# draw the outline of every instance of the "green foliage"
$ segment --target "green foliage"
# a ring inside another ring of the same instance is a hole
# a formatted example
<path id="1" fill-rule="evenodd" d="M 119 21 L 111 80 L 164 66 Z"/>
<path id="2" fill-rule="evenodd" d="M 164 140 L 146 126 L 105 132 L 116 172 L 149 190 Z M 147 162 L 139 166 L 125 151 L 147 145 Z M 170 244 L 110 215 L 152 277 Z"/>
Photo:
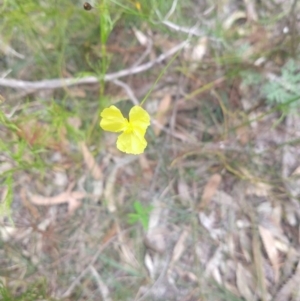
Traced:
<path id="1" fill-rule="evenodd" d="M 259 73 L 249 70 L 245 71 L 241 71 L 240 73 L 240 77 L 241 76 L 243 80 L 243 84 L 248 86 L 253 85 L 257 85 L 261 83 L 262 81 L 262 77 Z"/>
<path id="2" fill-rule="evenodd" d="M 300 65 L 293 60 L 290 60 L 283 66 L 280 77 L 270 81 L 264 85 L 262 89 L 263 93 L 267 99 L 270 104 L 278 104 L 287 105 L 291 109 L 299 107 L 300 92 L 299 88 L 300 84 Z"/>
<path id="3" fill-rule="evenodd" d="M 151 206 L 143 206 L 139 201 L 135 201 L 133 205 L 135 212 L 135 213 L 128 214 L 128 222 L 131 224 L 136 224 L 134 223 L 140 222 L 145 230 L 147 230 L 148 229 L 149 217 L 150 214 L 153 209 L 153 207 Z"/>
<path id="4" fill-rule="evenodd" d="M 18 128 L 14 123 L 9 120 L 1 109 L 0 110 L 0 125 L 2 125 L 10 129 L 10 130 L 17 131 L 18 129 Z"/>
<path id="5" fill-rule="evenodd" d="M 0 300 L 7 301 L 35 301 L 39 300 L 56 301 L 52 298 L 48 298 L 47 296 L 46 289 L 46 285 L 45 281 L 37 281 L 36 283 L 29 285 L 29 287 L 22 293 L 17 295 L 13 293 L 11 289 L 7 287 L 0 281 Z"/>
<path id="6" fill-rule="evenodd" d="M 54 101 L 52 101 L 51 105 L 48 109 L 44 117 L 44 120 L 47 120 L 49 124 L 53 127 L 53 131 L 52 136 L 59 135 L 60 131 L 66 129 L 68 134 L 69 138 L 75 141 L 79 141 L 84 139 L 84 133 L 70 125 L 71 124 L 67 121 L 72 117 L 76 117 L 76 112 L 71 112 L 73 111 L 69 110 L 64 106 L 60 104 L 58 104 Z"/>
<path id="7" fill-rule="evenodd" d="M 4 200 L 3 199 L 0 203 L 0 216 L 10 217 L 11 213 L 10 211 L 13 198 L 13 182 L 12 173 L 9 173 L 4 182 L 5 195 Z"/>

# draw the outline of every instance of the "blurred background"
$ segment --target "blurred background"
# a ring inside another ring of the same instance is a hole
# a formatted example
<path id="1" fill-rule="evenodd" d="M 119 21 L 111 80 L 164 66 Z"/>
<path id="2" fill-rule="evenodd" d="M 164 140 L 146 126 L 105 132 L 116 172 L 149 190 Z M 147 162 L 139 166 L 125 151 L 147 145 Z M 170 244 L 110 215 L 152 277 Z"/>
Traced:
<path id="1" fill-rule="evenodd" d="M 98 300 L 243 301 L 300 301 L 299 229 L 300 161 L 300 82 L 299 41 L 300 13 L 298 0 L 163 0 L 95 0 L 91 2 L 63 0 L 0 0 L 0 300 Z M 144 98 L 143 108 L 151 115 L 151 124 L 146 133 L 147 147 L 144 154 L 138 156 L 123 154 L 116 147 L 117 134 L 102 131 L 99 125 L 101 110 L 113 104 L 126 115 L 132 106 L 141 103 Z"/>

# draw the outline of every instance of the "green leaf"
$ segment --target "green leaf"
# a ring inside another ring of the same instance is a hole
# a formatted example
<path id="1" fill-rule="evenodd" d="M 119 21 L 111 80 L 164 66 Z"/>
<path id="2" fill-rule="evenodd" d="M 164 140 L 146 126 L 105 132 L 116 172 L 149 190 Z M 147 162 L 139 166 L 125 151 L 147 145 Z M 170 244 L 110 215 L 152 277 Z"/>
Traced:
<path id="1" fill-rule="evenodd" d="M 128 214 L 128 221 L 130 224 L 134 224 L 138 222 L 140 222 L 145 230 L 148 230 L 149 216 L 153 208 L 152 206 L 143 206 L 140 202 L 136 201 L 135 201 L 133 205 L 133 207 L 135 211 L 135 213 L 132 213 Z"/>
<path id="2" fill-rule="evenodd" d="M 299 86 L 300 84 L 300 75 L 299 71 L 300 67 L 294 60 L 289 60 L 283 67 L 281 71 L 281 75 L 277 79 L 276 81 L 270 81 L 263 85 L 262 92 L 265 96 L 267 100 L 270 104 L 281 104 L 285 105 L 290 108 L 295 108 L 300 106 L 300 103 L 297 98 L 300 98 Z M 297 99 L 291 102 L 290 99 Z"/>

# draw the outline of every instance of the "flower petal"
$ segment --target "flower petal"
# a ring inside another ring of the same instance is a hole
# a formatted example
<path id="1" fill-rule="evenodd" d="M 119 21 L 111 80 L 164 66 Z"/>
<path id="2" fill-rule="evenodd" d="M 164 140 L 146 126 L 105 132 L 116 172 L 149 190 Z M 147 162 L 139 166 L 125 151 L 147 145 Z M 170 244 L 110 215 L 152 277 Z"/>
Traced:
<path id="1" fill-rule="evenodd" d="M 133 106 L 129 113 L 129 121 L 132 126 L 134 131 L 139 133 L 139 135 L 143 136 L 146 132 L 147 128 L 150 124 L 150 117 L 147 111 L 146 111 L 142 108 L 139 106 Z"/>
<path id="2" fill-rule="evenodd" d="M 118 137 L 117 142 L 117 148 L 121 151 L 130 154 L 139 154 L 143 153 L 147 145 L 147 141 L 145 140 L 144 135 L 140 135 L 139 133 L 135 132 L 128 133 L 124 132 Z"/>
<path id="3" fill-rule="evenodd" d="M 110 106 L 110 107 L 103 110 L 100 115 L 102 119 L 100 123 L 100 127 L 104 130 L 112 132 L 119 132 L 124 131 L 127 127 L 128 123 L 128 119 L 124 118 L 121 112 L 118 108 L 114 106 Z"/>

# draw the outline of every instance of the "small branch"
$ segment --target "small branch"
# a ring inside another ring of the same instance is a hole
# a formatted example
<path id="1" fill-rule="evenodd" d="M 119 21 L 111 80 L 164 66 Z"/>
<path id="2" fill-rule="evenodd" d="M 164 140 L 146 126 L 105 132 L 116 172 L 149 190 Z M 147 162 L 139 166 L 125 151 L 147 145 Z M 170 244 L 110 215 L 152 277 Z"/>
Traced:
<path id="1" fill-rule="evenodd" d="M 88 84 L 99 83 L 99 78 L 92 76 L 88 77 L 75 79 L 77 78 L 54 79 L 38 81 L 34 82 L 30 81 L 26 81 L 11 79 L 0 78 L 0 86 L 8 87 L 16 89 L 32 89 L 36 90 L 45 89 L 54 89 L 83 84 Z M 148 70 L 152 68 L 153 66 L 162 62 L 182 49 L 186 45 L 187 41 L 183 42 L 157 57 L 156 59 L 142 65 L 127 69 L 117 72 L 105 75 L 104 77 L 104 81 L 112 81 L 126 76 L 131 75 L 137 74 Z"/>
<path id="2" fill-rule="evenodd" d="M 153 42 L 149 37 L 147 40 L 147 44 L 146 48 L 144 52 L 137 61 L 133 64 L 132 68 L 133 68 L 140 65 L 151 52 L 153 46 Z"/>
<path id="3" fill-rule="evenodd" d="M 125 82 L 117 80 L 113 80 L 112 82 L 117 85 L 123 87 L 126 92 L 129 98 L 132 102 L 135 105 L 139 105 L 139 102 L 133 91 L 130 87 L 130 86 L 125 83 Z"/>
<path id="4" fill-rule="evenodd" d="M 205 36 L 204 32 L 201 32 L 198 27 L 199 26 L 193 26 L 192 28 L 188 28 L 180 26 L 174 23 L 167 20 L 165 20 L 161 22 L 163 23 L 163 24 L 176 31 L 177 31 L 189 34 L 190 35 L 201 37 Z"/>

